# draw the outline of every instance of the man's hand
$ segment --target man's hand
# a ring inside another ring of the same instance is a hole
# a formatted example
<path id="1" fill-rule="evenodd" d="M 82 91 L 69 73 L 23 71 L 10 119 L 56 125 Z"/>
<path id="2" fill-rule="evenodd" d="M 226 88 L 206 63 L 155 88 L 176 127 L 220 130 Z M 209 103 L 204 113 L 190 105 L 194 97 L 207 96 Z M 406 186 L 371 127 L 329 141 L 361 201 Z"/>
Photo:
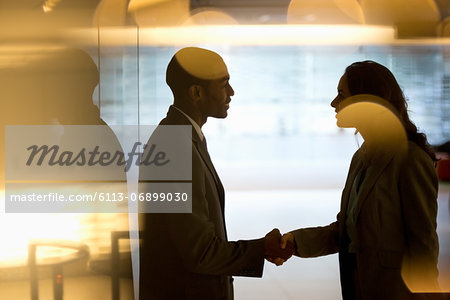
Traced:
<path id="1" fill-rule="evenodd" d="M 278 266 L 283 264 L 287 260 L 291 257 L 294 252 L 294 247 L 293 236 L 291 240 L 287 240 L 283 242 L 282 237 L 278 229 L 274 229 L 266 235 L 264 241 L 265 251 L 264 255 L 267 260 L 277 265 Z"/>

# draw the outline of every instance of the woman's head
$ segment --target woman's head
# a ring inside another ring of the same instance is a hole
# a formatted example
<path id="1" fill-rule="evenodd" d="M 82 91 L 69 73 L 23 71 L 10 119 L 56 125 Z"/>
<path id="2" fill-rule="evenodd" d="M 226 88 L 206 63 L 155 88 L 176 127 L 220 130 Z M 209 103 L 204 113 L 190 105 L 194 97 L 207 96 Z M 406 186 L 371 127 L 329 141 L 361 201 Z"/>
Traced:
<path id="1" fill-rule="evenodd" d="M 407 134 L 408 140 L 413 141 L 426 151 L 432 159 L 436 158 L 431 148 L 428 144 L 425 135 L 417 132 L 417 127 L 410 121 L 407 111 L 407 103 L 404 95 L 397 81 L 392 73 L 389 69 L 382 65 L 373 61 L 367 60 L 353 63 L 346 68 L 344 74 L 339 81 L 337 97 L 331 102 L 331 106 L 335 108 L 337 113 L 340 109 L 340 105 L 343 100 L 351 96 L 365 94 L 374 95 L 384 99 L 390 103 L 394 108 Z"/>
<path id="2" fill-rule="evenodd" d="M 368 94 L 377 96 L 386 100 L 392 104 L 400 115 L 406 114 L 407 106 L 404 95 L 393 74 L 385 67 L 375 62 L 367 60 L 368 61 L 356 62 L 348 66 L 338 85 L 338 95 L 331 104 L 334 108 L 338 109 L 338 104 L 343 100 L 351 96 L 362 94 Z"/>
<path id="3" fill-rule="evenodd" d="M 356 62 L 348 66 L 345 71 L 347 78 L 348 88 L 351 95 L 366 94 L 371 94 L 383 98 L 392 104 L 402 118 L 407 117 L 407 104 L 403 93 L 397 81 L 391 71 L 382 65 L 372 61 L 368 60 L 366 61 Z"/>

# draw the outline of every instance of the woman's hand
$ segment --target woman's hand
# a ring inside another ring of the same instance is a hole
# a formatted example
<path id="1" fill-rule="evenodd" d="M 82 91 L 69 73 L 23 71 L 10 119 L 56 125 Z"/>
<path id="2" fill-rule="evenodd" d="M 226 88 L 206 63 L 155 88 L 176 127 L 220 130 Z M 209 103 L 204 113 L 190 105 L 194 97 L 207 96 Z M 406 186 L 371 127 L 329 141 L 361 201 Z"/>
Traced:
<path id="1" fill-rule="evenodd" d="M 288 243 L 291 243 L 295 245 L 295 241 L 294 237 L 292 233 L 289 232 L 284 234 L 283 235 L 281 238 L 280 245 L 282 249 L 285 249 Z"/>

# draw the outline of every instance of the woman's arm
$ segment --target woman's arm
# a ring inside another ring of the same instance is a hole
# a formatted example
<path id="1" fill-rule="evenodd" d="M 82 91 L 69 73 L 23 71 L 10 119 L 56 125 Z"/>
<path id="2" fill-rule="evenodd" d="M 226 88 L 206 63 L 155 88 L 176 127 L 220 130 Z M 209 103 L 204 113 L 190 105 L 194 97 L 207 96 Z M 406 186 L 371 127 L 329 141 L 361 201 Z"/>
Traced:
<path id="1" fill-rule="evenodd" d="M 304 228 L 295 230 L 285 234 L 282 238 L 282 246 L 289 241 L 294 242 L 295 246 L 295 255 L 302 257 L 314 257 L 337 253 L 339 249 L 339 230 L 338 221 L 336 221 L 327 226 Z"/>
<path id="2" fill-rule="evenodd" d="M 407 251 L 402 269 L 402 275 L 409 288 L 413 291 L 432 291 L 438 289 L 437 276 L 438 278 L 438 271 L 437 267 L 439 247 L 438 238 L 436 231 L 438 181 L 436 171 L 433 163 L 426 153 L 414 144 L 410 143 L 407 158 L 403 165 L 399 187 L 402 204 L 402 212 L 404 220 L 407 246 Z"/>

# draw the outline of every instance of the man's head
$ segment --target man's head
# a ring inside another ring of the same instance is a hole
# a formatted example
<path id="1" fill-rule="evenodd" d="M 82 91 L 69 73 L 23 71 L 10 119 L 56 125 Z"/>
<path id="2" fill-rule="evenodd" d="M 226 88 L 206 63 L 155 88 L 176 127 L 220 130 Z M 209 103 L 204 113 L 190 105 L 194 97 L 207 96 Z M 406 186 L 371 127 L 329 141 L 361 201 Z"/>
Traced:
<path id="1" fill-rule="evenodd" d="M 227 115 L 227 110 L 234 92 L 229 83 L 229 74 L 226 66 L 222 58 L 216 53 L 212 51 L 200 48 L 192 47 L 188 47 L 180 50 L 173 56 L 167 68 L 166 75 L 166 81 L 174 95 L 174 105 L 196 111 L 205 122 L 207 117 L 225 118 Z"/>

